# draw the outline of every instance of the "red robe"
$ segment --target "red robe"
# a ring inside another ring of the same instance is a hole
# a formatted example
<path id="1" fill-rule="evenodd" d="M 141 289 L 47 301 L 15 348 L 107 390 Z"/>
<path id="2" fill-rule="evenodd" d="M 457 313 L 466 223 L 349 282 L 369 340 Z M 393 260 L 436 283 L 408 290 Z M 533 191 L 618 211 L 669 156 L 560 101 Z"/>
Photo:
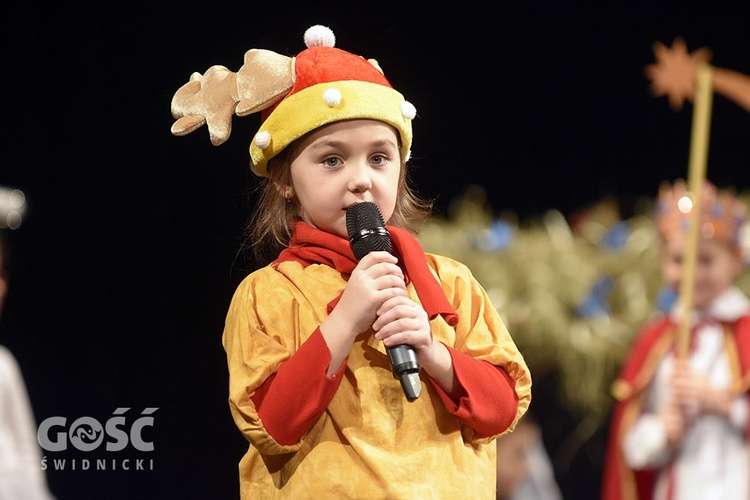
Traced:
<path id="1" fill-rule="evenodd" d="M 666 316 L 647 325 L 638 336 L 627 357 L 613 386 L 612 392 L 617 401 L 613 412 L 605 456 L 605 462 L 602 483 L 602 500 L 648 500 L 652 498 L 658 472 L 656 469 L 635 471 L 629 468 L 622 457 L 621 444 L 626 433 L 641 413 L 641 407 L 645 390 L 652 379 L 659 362 L 669 350 L 673 348 L 677 339 L 677 325 Z M 727 338 L 726 346 L 733 370 L 734 388 L 737 394 L 747 394 L 750 387 L 750 316 L 742 316 L 735 322 L 723 324 Z"/>

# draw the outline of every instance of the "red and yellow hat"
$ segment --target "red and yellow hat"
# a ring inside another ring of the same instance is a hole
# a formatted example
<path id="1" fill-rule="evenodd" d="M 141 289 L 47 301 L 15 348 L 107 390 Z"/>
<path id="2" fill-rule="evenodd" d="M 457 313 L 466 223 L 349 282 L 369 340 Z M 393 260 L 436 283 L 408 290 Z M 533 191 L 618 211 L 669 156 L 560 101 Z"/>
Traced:
<path id="1" fill-rule="evenodd" d="M 317 24 L 305 32 L 304 39 L 307 49 L 290 58 L 267 50 L 253 49 L 246 52 L 243 65 L 236 74 L 221 66 L 211 66 L 204 75 L 196 73 L 175 94 L 172 100 L 172 113 L 176 120 L 172 127 L 172 133 L 181 137 L 207 123 L 212 144 L 218 145 L 227 140 L 231 131 L 232 115 L 245 116 L 262 110 L 262 124 L 249 145 L 254 173 L 268 177 L 267 162 L 282 151 L 292 142 L 318 127 L 338 121 L 353 119 L 374 119 L 390 124 L 400 133 L 402 159 L 408 160 L 412 141 L 412 121 L 416 115 L 416 108 L 391 86 L 377 62 L 336 48 L 334 33 L 328 28 Z"/>

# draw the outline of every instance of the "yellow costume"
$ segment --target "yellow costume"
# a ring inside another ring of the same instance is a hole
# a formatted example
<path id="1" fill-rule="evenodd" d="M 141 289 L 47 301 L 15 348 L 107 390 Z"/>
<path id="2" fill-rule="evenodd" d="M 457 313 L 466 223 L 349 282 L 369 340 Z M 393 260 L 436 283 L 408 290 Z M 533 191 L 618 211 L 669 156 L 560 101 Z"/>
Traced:
<path id="1" fill-rule="evenodd" d="M 422 374 L 423 390 L 420 399 L 408 403 L 397 380 L 393 378 L 383 343 L 375 339 L 371 330 L 359 336 L 350 353 L 341 384 L 324 414 L 298 444 L 282 447 L 266 432 L 250 399 L 256 389 L 309 338 L 327 315 L 327 304 L 342 293 L 347 281 L 336 269 L 322 265 L 303 266 L 297 262 L 284 262 L 275 269 L 269 265 L 249 275 L 238 287 L 229 310 L 223 339 L 230 369 L 230 404 L 235 422 L 251 445 L 240 464 L 242 498 L 344 499 L 361 498 L 446 498 L 494 499 L 495 475 L 495 436 L 480 436 L 449 413 L 431 383 Z M 505 369 L 515 382 L 518 401 L 517 414 L 511 429 L 529 406 L 531 381 L 528 368 L 484 290 L 464 265 L 448 258 L 427 254 L 427 261 L 461 320 L 453 329 L 439 316 L 431 321 L 433 337 L 450 347 Z M 408 285 L 410 298 L 419 301 L 412 284 Z"/>

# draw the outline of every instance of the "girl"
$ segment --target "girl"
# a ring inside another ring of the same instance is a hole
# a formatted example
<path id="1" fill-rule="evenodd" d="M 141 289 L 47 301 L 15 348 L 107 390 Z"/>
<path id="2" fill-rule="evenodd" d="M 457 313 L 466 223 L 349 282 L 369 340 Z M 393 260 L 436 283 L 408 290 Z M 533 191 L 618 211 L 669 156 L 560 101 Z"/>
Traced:
<path id="1" fill-rule="evenodd" d="M 747 438 L 749 417 L 747 393 L 750 383 L 750 301 L 733 283 L 744 267 L 740 234 L 745 214 L 745 206 L 729 191 L 719 192 L 707 182 L 702 193 L 691 324 L 692 328 L 689 353 L 683 360 L 675 351 L 677 327 L 682 320 L 677 306 L 645 327 L 636 340 L 613 387 L 617 403 L 611 425 L 603 485 L 603 499 L 750 499 L 750 464 Z M 666 284 L 678 291 L 684 274 L 687 217 L 680 209 L 689 199 L 684 181 L 678 180 L 673 186 L 663 185 L 660 192 L 656 216 L 661 242 L 661 264 Z"/>
<path id="2" fill-rule="evenodd" d="M 247 276 L 235 292 L 226 320 L 223 343 L 228 358 L 230 407 L 235 423 L 251 445 L 239 464 L 242 499 L 277 498 L 495 498 L 495 438 L 511 430 L 529 406 L 531 381 L 527 366 L 484 290 L 464 265 L 445 257 L 425 254 L 412 232 L 430 208 L 407 185 L 407 166 L 415 109 L 385 78 L 377 63 L 335 48 L 331 30 L 317 25 L 305 33 L 306 50 L 291 59 L 267 51 L 251 50 L 237 75 L 217 66 L 183 86 L 173 99 L 174 133 L 180 136 L 207 122 L 214 143 L 221 143 L 228 135 L 227 117 L 220 109 L 241 114 L 264 109 L 264 120 L 250 147 L 254 171 L 264 178 L 259 206 L 249 227 L 256 248 L 282 247 L 274 261 Z M 373 251 L 356 261 L 348 238 L 346 216 L 348 207 L 364 201 L 376 204 L 386 222 L 394 251 Z M 420 368 L 421 396 L 408 402 L 398 381 L 392 374 L 385 348 L 403 344 L 413 346 Z"/>

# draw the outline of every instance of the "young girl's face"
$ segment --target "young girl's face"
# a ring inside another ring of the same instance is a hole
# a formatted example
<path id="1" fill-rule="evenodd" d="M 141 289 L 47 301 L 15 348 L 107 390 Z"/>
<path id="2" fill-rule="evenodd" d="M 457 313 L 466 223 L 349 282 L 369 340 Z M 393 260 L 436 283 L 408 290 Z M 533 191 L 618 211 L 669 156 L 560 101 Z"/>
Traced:
<path id="1" fill-rule="evenodd" d="M 702 309 L 706 307 L 720 294 L 730 287 L 734 280 L 743 269 L 743 260 L 739 249 L 724 242 L 701 238 L 698 243 L 694 275 L 693 308 Z M 676 290 L 680 291 L 681 281 L 685 275 L 686 245 L 686 238 L 673 238 L 662 243 L 661 265 L 665 281 Z"/>
<path id="2" fill-rule="evenodd" d="M 292 195 L 296 196 L 302 208 L 304 220 L 313 226 L 331 233 L 347 238 L 346 209 L 356 203 L 364 201 L 374 202 L 379 208 L 385 221 L 389 220 L 395 209 L 401 163 L 398 136 L 394 128 L 382 122 L 368 119 L 336 122 L 317 129 L 303 139 L 293 153 L 291 165 Z"/>

